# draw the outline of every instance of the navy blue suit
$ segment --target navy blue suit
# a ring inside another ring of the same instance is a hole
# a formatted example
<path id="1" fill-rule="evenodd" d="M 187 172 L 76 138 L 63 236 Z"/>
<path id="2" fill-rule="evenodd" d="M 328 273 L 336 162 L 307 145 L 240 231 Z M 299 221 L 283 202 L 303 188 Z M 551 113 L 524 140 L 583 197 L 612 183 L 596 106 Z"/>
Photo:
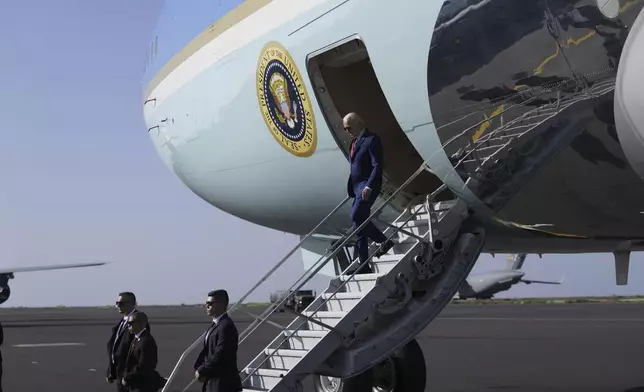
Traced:
<path id="1" fill-rule="evenodd" d="M 352 143 L 353 154 L 350 155 L 351 168 L 347 186 L 348 195 L 354 199 L 351 212 L 351 218 L 355 228 L 359 227 L 369 216 L 371 207 L 376 200 L 381 190 L 382 182 L 383 150 L 379 136 L 365 129 Z M 368 259 L 368 238 L 380 244 L 388 238 L 371 222 L 356 234 L 356 249 L 361 263 Z M 366 186 L 372 190 L 368 200 L 362 200 L 362 192 Z"/>

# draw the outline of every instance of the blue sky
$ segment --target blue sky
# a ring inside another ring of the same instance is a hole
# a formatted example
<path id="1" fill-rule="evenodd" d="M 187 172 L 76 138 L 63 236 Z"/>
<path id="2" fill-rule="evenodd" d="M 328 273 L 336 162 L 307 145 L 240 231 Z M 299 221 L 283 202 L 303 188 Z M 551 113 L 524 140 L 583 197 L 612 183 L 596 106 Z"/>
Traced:
<path id="1" fill-rule="evenodd" d="M 0 111 L 2 139 L 0 146 L 0 170 L 2 181 L 0 196 L 0 257 L 3 267 L 23 265 L 43 265 L 89 261 L 109 261 L 113 264 L 97 268 L 17 274 L 11 282 L 12 298 L 3 306 L 112 305 L 119 290 L 135 290 L 142 304 L 198 303 L 213 288 L 226 287 L 234 300 L 249 288 L 298 241 L 296 237 L 249 224 L 215 209 L 191 193 L 161 162 L 148 138 L 142 117 L 141 80 L 145 56 L 162 1 L 8 0 L 0 3 L 0 47 L 4 50 L 0 75 Z M 612 254 L 529 257 L 524 268 L 532 279 L 558 279 L 566 273 L 564 286 L 518 286 L 504 296 L 557 296 L 631 294 L 642 293 L 641 255 L 633 255 L 630 286 L 615 287 Z M 303 270 L 296 257 L 289 262 L 290 270 L 269 281 L 251 300 L 267 300 L 270 291 L 290 285 L 295 275 Z M 492 257 L 483 256 L 474 271 L 480 272 L 505 266 L 505 256 Z"/>

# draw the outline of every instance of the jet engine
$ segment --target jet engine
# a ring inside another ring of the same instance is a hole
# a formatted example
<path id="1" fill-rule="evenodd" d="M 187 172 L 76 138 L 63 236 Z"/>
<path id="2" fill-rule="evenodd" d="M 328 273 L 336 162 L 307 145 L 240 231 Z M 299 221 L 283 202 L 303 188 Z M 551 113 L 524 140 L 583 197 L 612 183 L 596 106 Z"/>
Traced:
<path id="1" fill-rule="evenodd" d="M 10 297 L 11 290 L 7 283 L 3 285 L 0 285 L 0 304 L 2 304 L 6 302 Z"/>
<path id="2" fill-rule="evenodd" d="M 10 274 L 0 274 L 0 304 L 2 304 L 6 302 L 10 297 L 11 292 L 10 288 L 8 284 L 9 279 L 13 279 L 14 278 L 13 273 L 8 273 Z"/>
<path id="3" fill-rule="evenodd" d="M 637 174 L 644 179 L 644 78 L 642 72 L 644 68 L 644 22 L 644 12 L 641 12 L 631 28 L 620 59 L 616 82 L 614 108 L 615 122 L 620 143 L 629 162 Z"/>

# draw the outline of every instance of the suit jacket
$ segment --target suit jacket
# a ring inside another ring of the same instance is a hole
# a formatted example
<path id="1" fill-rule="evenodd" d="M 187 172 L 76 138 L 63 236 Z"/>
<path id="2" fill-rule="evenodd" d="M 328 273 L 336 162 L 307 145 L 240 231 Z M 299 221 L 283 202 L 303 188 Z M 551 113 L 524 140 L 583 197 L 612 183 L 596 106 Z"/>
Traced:
<path id="1" fill-rule="evenodd" d="M 158 352 L 155 340 L 149 331 L 145 329 L 138 338 L 134 337 L 129 348 L 125 362 L 123 380 L 125 380 L 130 391 L 145 392 L 157 392 L 160 388 L 160 377 L 156 370 L 158 359 Z"/>
<path id="2" fill-rule="evenodd" d="M 233 320 L 225 313 L 216 325 L 211 325 L 211 331 L 204 341 L 204 346 L 195 363 L 194 367 L 205 380 L 203 388 L 203 392 L 237 392 L 242 390 L 241 380 L 237 364 L 238 332 Z"/>
<path id="3" fill-rule="evenodd" d="M 123 316 L 119 322 L 112 329 L 112 333 L 107 343 L 108 359 L 108 363 L 107 376 L 109 377 L 116 378 L 122 374 L 125 366 L 125 363 L 130 345 L 133 337 L 129 332 Z M 121 328 L 120 334 L 117 334 L 122 323 L 124 324 Z M 148 331 L 150 331 L 150 327 L 148 324 L 146 327 Z M 112 355 L 114 355 L 114 362 L 112 362 Z M 139 312 L 135 308 L 134 313 Z"/>
<path id="4" fill-rule="evenodd" d="M 354 198 L 361 195 L 363 188 L 368 187 L 372 190 L 372 194 L 376 195 L 380 193 L 382 182 L 382 175 L 384 163 L 382 145 L 379 136 L 366 129 L 352 142 L 354 151 L 353 156 L 350 155 L 350 174 L 347 185 L 347 192 L 350 197 Z"/>

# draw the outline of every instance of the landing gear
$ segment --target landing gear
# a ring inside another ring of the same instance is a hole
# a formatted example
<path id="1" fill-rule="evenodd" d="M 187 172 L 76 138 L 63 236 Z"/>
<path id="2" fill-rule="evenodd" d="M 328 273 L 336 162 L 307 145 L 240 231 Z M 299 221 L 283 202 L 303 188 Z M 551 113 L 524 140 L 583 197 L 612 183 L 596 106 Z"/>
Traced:
<path id="1" fill-rule="evenodd" d="M 424 392 L 426 384 L 426 371 L 424 355 L 417 341 L 413 339 L 390 357 L 359 375 L 345 379 L 317 375 L 313 375 L 315 391 L 322 392 Z"/>

